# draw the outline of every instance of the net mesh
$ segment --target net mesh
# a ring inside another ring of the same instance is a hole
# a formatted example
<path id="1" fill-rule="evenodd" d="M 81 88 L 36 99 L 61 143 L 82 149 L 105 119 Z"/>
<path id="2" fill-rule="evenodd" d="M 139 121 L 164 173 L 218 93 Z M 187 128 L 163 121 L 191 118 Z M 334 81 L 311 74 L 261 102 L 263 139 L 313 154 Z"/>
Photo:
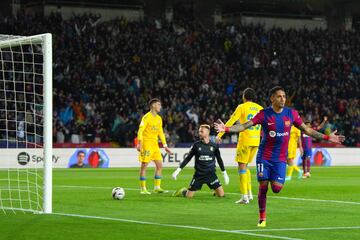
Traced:
<path id="1" fill-rule="evenodd" d="M 43 46 L 41 40 L 37 38 L 4 35 L 0 35 L 0 137 L 0 147 L 6 150 L 0 161 L 0 208 L 4 213 L 21 211 L 25 212 L 30 211 L 37 212 L 42 211 L 42 171 L 38 170 L 43 165 L 38 163 L 43 158 L 42 146 L 43 148 L 44 106 L 43 95 L 44 69 Z"/>

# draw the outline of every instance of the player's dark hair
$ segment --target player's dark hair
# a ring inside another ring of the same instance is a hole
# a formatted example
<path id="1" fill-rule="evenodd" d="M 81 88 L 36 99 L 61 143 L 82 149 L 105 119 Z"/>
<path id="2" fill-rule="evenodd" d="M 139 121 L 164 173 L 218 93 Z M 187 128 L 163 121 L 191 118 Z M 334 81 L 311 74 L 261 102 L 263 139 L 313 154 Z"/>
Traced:
<path id="1" fill-rule="evenodd" d="M 269 95 L 270 97 L 276 93 L 276 92 L 280 90 L 285 92 L 285 89 L 283 87 L 279 86 L 277 86 L 273 87 L 271 90 L 270 88 Z"/>
<path id="2" fill-rule="evenodd" d="M 248 101 L 254 101 L 256 97 L 256 93 L 254 89 L 250 88 L 246 88 L 243 93 L 244 98 Z"/>
<path id="3" fill-rule="evenodd" d="M 160 99 L 156 98 L 154 98 L 150 100 L 149 103 L 150 108 L 151 107 L 153 103 L 160 102 L 161 102 Z"/>
<path id="4" fill-rule="evenodd" d="M 81 150 L 77 152 L 77 156 L 81 155 L 79 154 L 84 154 L 85 156 L 85 152 Z"/>

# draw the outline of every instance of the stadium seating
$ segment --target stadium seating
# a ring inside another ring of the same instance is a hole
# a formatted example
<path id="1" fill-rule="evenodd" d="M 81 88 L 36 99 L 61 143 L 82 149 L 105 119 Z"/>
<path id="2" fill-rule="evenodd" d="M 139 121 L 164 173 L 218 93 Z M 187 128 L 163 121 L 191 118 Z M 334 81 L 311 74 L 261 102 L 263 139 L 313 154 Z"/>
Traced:
<path id="1" fill-rule="evenodd" d="M 326 133 L 337 128 L 347 136 L 346 145 L 354 146 L 360 142 L 359 107 L 360 59 L 360 32 L 333 32 L 322 30 L 309 31 L 305 29 L 300 31 L 275 29 L 266 31 L 260 26 L 243 26 L 221 25 L 212 30 L 205 29 L 195 22 L 184 19 L 176 20 L 172 24 L 162 21 L 161 26 L 152 21 L 130 22 L 122 18 L 106 21 L 96 21 L 99 16 L 89 14 L 76 16 L 64 21 L 59 14 L 54 13 L 47 17 L 30 15 L 21 12 L 15 17 L 7 17 L 0 19 L 0 29 L 1 33 L 24 35 L 51 32 L 54 36 L 54 142 L 108 142 L 112 141 L 124 146 L 132 146 L 140 118 L 147 110 L 147 102 L 152 96 L 162 99 L 164 108 L 163 115 L 167 138 L 172 146 L 185 142 L 192 142 L 196 137 L 196 127 L 203 122 L 212 123 L 218 118 L 226 120 L 241 100 L 241 90 L 247 87 L 253 87 L 258 92 L 258 102 L 264 106 L 268 105 L 268 89 L 275 85 L 283 85 L 288 93 L 288 105 L 293 106 L 313 121 L 315 125 L 320 123 L 324 115 L 329 116 L 329 123 L 321 130 Z"/>

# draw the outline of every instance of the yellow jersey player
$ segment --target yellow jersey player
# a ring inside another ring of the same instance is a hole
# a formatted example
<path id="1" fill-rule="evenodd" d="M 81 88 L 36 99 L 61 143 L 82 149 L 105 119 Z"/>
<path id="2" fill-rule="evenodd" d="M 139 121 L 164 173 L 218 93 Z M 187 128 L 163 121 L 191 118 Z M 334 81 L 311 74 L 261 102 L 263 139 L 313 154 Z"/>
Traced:
<path id="1" fill-rule="evenodd" d="M 249 204 L 249 201 L 253 199 L 251 183 L 251 173 L 247 166 L 253 159 L 257 151 L 260 141 L 260 135 L 261 129 L 260 125 L 256 125 L 251 127 L 243 132 L 239 133 L 239 136 L 236 153 L 236 160 L 238 163 L 238 168 L 240 184 L 240 188 L 241 198 L 235 203 L 244 204 Z M 234 123 L 238 121 L 242 124 L 252 119 L 263 107 L 254 102 L 256 95 L 255 91 L 251 88 L 246 88 L 243 93 L 242 97 L 243 101 L 243 104 L 240 104 L 225 125 L 227 127 L 231 127 Z M 221 132 L 217 136 L 217 142 L 220 143 L 222 135 L 225 133 Z"/>
<path id="2" fill-rule="evenodd" d="M 150 100 L 149 105 L 151 110 L 142 117 L 138 132 L 138 140 L 137 149 L 139 152 L 139 160 L 141 164 L 140 173 L 140 182 L 141 194 L 151 194 L 146 187 L 146 170 L 148 165 L 150 161 L 154 161 L 156 167 L 155 171 L 154 184 L 154 193 L 162 193 L 165 191 L 161 188 L 162 166 L 162 157 L 158 143 L 158 137 L 161 141 L 165 150 L 168 154 L 172 154 L 166 143 L 166 139 L 163 131 L 162 122 L 162 118 L 158 114 L 161 109 L 161 101 L 156 98 Z"/>
<path id="3" fill-rule="evenodd" d="M 303 151 L 302 149 L 301 138 L 301 131 L 293 125 L 290 130 L 290 138 L 288 147 L 287 162 L 288 166 L 287 175 L 285 179 L 286 181 L 290 181 L 294 170 L 299 173 L 298 174 L 298 178 L 302 178 L 303 171 L 296 165 L 294 165 L 294 160 L 296 156 L 296 151 L 299 146 L 301 156 Z"/>

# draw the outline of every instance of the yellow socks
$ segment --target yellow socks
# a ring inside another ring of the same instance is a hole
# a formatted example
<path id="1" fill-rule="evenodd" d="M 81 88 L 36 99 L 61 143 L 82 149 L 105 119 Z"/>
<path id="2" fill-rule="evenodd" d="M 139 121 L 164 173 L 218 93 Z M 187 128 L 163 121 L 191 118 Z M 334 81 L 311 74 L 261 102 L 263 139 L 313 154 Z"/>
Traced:
<path id="1" fill-rule="evenodd" d="M 287 173 L 287 177 L 291 177 L 292 176 L 294 169 L 296 172 L 300 172 L 300 168 L 298 166 L 294 165 L 289 165 L 288 168 Z"/>
<path id="2" fill-rule="evenodd" d="M 291 177 L 293 173 L 294 167 L 293 165 L 290 165 L 288 166 L 287 177 Z"/>
<path id="3" fill-rule="evenodd" d="M 141 190 L 145 190 L 146 188 L 146 178 L 144 177 L 140 177 L 139 182 Z"/>
<path id="4" fill-rule="evenodd" d="M 154 189 L 159 189 L 161 184 L 161 176 L 155 175 L 154 180 Z"/>
<path id="5" fill-rule="evenodd" d="M 239 170 L 240 189 L 240 192 L 243 196 L 248 194 L 248 178 L 247 171 L 245 170 Z"/>
<path id="6" fill-rule="evenodd" d="M 252 192 L 251 177 L 251 171 L 248 169 L 246 170 L 247 174 L 247 189 L 248 193 Z"/>
<path id="7" fill-rule="evenodd" d="M 161 183 L 161 176 L 159 176 L 155 175 L 154 180 L 154 189 L 160 189 Z M 146 187 L 146 178 L 144 177 L 140 177 L 139 182 L 141 190 L 144 190 L 148 189 Z"/>

